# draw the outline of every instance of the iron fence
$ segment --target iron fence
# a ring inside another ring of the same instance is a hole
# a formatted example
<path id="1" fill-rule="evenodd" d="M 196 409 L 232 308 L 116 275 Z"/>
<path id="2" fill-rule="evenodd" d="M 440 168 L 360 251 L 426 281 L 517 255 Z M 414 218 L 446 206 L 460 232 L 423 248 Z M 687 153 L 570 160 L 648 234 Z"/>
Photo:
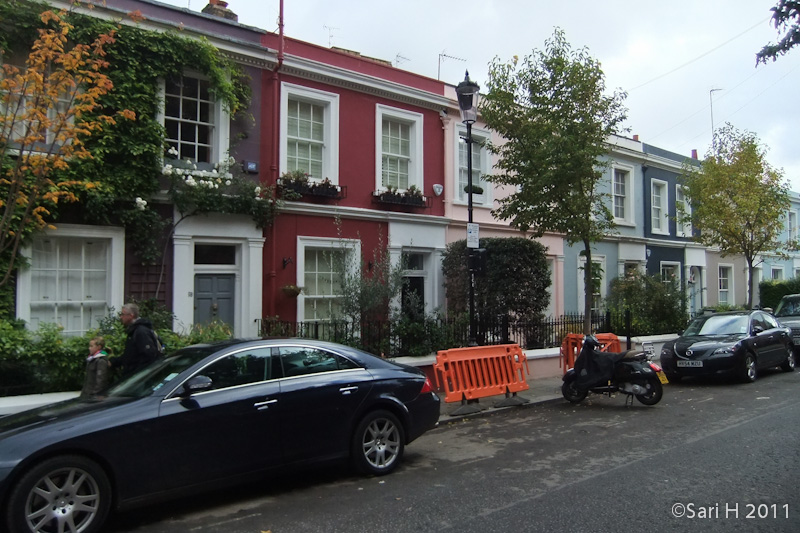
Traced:
<path id="1" fill-rule="evenodd" d="M 468 346 L 469 326 L 467 320 L 445 319 L 429 320 L 412 328 L 396 326 L 387 321 L 365 321 L 358 323 L 343 320 L 319 322 L 301 322 L 283 321 L 269 318 L 257 320 L 259 333 L 263 337 L 272 336 L 295 337 L 329 341 L 359 348 L 374 354 L 389 357 L 429 354 L 441 349 Z M 477 325 L 477 342 L 481 345 L 516 343 L 525 349 L 559 347 L 566 334 L 583 332 L 584 314 L 568 314 L 532 322 L 514 320 L 508 317 L 499 317 L 495 320 L 478 320 Z M 613 321 L 610 313 L 592 315 L 591 330 L 597 332 L 610 332 Z"/>

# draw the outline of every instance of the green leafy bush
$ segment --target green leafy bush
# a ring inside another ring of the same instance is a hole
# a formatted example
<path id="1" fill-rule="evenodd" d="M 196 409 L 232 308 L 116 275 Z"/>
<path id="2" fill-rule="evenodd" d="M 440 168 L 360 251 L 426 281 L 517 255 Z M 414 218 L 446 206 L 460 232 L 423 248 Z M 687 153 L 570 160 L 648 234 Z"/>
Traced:
<path id="1" fill-rule="evenodd" d="M 626 310 L 631 312 L 631 335 L 649 335 L 680 332 L 685 328 L 688 319 L 686 294 L 683 285 L 676 281 L 664 282 L 659 274 L 650 276 L 640 273 L 631 273 L 625 277 L 612 280 L 605 307 L 611 312 L 614 322 L 613 330 L 621 331 L 624 326 L 623 318 Z"/>
<path id="2" fill-rule="evenodd" d="M 796 277 L 788 280 L 766 280 L 759 283 L 760 302 L 760 306 L 775 309 L 783 296 L 789 294 L 796 294 L 800 293 L 800 278 Z"/>
<path id="3" fill-rule="evenodd" d="M 113 307 L 107 316 L 100 320 L 98 329 L 90 331 L 81 336 L 64 336 L 61 327 L 55 324 L 42 324 L 35 333 L 25 329 L 23 322 L 0 319 L 0 395 L 24 394 L 79 390 L 83 383 L 89 341 L 96 336 L 103 336 L 106 348 L 112 358 L 123 354 L 127 334 Z M 221 322 L 214 322 L 204 325 L 197 325 L 187 334 L 179 334 L 170 330 L 174 315 L 161 305 L 153 301 L 139 302 L 141 316 L 152 320 L 168 353 L 192 344 L 207 343 L 232 338 L 231 326 Z"/>

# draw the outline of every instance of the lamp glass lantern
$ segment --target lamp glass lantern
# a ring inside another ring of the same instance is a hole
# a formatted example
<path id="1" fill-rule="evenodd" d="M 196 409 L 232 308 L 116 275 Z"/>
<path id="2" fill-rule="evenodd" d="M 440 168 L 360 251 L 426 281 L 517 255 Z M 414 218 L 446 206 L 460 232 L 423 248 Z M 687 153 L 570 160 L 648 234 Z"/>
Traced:
<path id="1" fill-rule="evenodd" d="M 465 79 L 456 87 L 456 91 L 462 120 L 466 124 L 472 124 L 477 120 L 478 110 L 477 105 L 479 89 L 478 84 L 471 80 L 467 71 L 465 75 Z"/>

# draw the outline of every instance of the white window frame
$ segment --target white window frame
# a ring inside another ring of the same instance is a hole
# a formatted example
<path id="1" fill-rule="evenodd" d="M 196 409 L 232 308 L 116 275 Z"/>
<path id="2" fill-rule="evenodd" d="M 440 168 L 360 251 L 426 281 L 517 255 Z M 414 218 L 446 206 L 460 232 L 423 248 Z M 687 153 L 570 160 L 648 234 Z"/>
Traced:
<path id="1" fill-rule="evenodd" d="M 784 279 L 784 267 L 782 266 L 773 266 L 775 265 L 771 266 L 771 280 L 777 280 L 779 281 Z"/>
<path id="2" fill-rule="evenodd" d="M 798 237 L 797 216 L 797 212 L 793 211 L 789 211 L 787 218 L 788 234 L 788 238 L 790 243 L 796 241 Z"/>
<path id="3" fill-rule="evenodd" d="M 490 171 L 489 161 L 490 155 L 486 147 L 486 143 L 490 140 L 490 134 L 487 130 L 477 129 L 473 127 L 471 131 L 473 139 L 473 144 L 479 145 L 480 160 L 477 168 L 473 157 L 473 173 L 478 171 L 480 176 L 477 185 L 481 187 L 484 192 L 480 194 L 473 193 L 473 205 L 486 206 L 492 206 L 491 189 L 488 182 L 483 178 Z M 466 174 L 466 167 L 461 167 L 460 154 L 461 146 L 467 144 L 463 137 L 466 137 L 466 127 L 459 124 L 455 141 L 454 158 L 454 163 L 455 175 L 453 181 L 455 189 L 454 202 L 459 204 L 468 205 L 468 199 L 467 194 L 464 190 L 466 183 L 462 183 L 461 178 L 461 174 L 462 168 Z"/>
<path id="4" fill-rule="evenodd" d="M 338 94 L 289 83 L 283 82 L 281 86 L 280 146 L 280 173 L 287 172 L 288 168 L 287 150 L 288 136 L 288 112 L 289 100 L 299 100 L 322 106 L 324 111 L 324 133 L 322 171 L 323 175 L 310 177 L 314 181 L 321 181 L 327 178 L 333 184 L 339 185 L 339 106 L 340 98 Z"/>
<path id="5" fill-rule="evenodd" d="M 692 237 L 693 233 L 692 222 L 684 223 L 677 218 L 681 216 L 677 206 L 682 201 L 687 215 L 691 216 L 692 212 L 691 205 L 686 197 L 684 187 L 679 184 L 676 187 L 676 235 L 679 237 Z"/>
<path id="6" fill-rule="evenodd" d="M 15 54 L 11 59 L 18 61 L 18 63 L 5 61 L 4 56 L 0 51 L 0 74 L 4 73 L 3 65 L 6 64 L 15 67 L 19 70 L 19 75 L 23 76 L 26 74 L 28 53 Z M 59 115 L 69 111 L 69 108 L 64 106 L 69 104 L 69 100 L 60 95 L 57 99 L 56 103 L 54 107 L 49 107 L 47 111 L 47 119 L 51 121 L 51 125 L 59 120 Z M 52 129 L 48 129 L 45 133 L 45 138 L 43 142 L 38 143 L 26 151 L 37 153 L 42 153 L 48 150 L 50 145 L 59 146 L 54 144 L 56 140 L 53 133 Z M 9 127 L 8 136 L 8 151 L 10 154 L 19 155 L 19 146 L 16 142 L 19 138 L 24 136 L 23 132 L 16 132 Z M 26 121 L 25 121 L 18 118 L 14 127 L 26 129 Z M 21 111 L 21 115 L 28 113 L 28 104 L 26 100 L 22 105 Z M 5 114 L 7 110 L 1 100 L 0 103 L 0 112 Z M 67 117 L 67 122 L 74 123 L 74 116 Z M 4 131 L 7 126 L 3 125 Z"/>
<path id="7" fill-rule="evenodd" d="M 634 192 L 633 167 L 616 163 L 612 165 L 611 176 L 611 191 L 612 203 L 611 208 L 615 223 L 625 225 L 635 225 L 633 204 Z M 622 207 L 624 211 L 624 217 L 616 217 L 616 201 L 617 195 L 616 193 L 617 173 L 624 173 L 625 177 L 624 181 L 625 191 L 622 202 Z"/>
<path id="8" fill-rule="evenodd" d="M 593 308 L 593 311 L 602 312 L 602 304 L 606 298 L 607 292 L 608 277 L 606 259 L 605 255 L 593 255 L 592 258 L 593 263 L 599 264 L 602 270 L 599 297 L 600 306 L 596 309 Z M 578 258 L 577 281 L 579 289 L 578 291 L 578 309 L 584 310 L 585 285 L 584 280 L 584 272 L 583 268 L 586 263 L 586 257 L 581 254 Z"/>
<path id="9" fill-rule="evenodd" d="M 662 282 L 667 283 L 672 281 L 664 279 L 664 275 L 666 271 L 672 271 L 672 274 L 677 282 L 680 283 L 681 279 L 681 264 L 678 262 L 662 261 L 660 264 L 660 271 Z"/>
<path id="10" fill-rule="evenodd" d="M 734 283 L 733 274 L 734 270 L 732 264 L 718 264 L 718 304 L 722 305 L 722 304 L 734 306 Z M 723 279 L 727 280 L 727 287 L 724 289 L 721 287 Z M 723 292 L 726 296 L 725 300 L 724 302 L 722 296 Z M 722 276 L 723 270 L 725 270 L 726 276 Z"/>
<path id="11" fill-rule="evenodd" d="M 669 235 L 668 202 L 668 186 L 667 182 L 661 180 L 651 179 L 651 233 L 656 234 Z M 662 194 L 658 204 L 656 204 L 656 190 L 660 190 Z M 655 222 L 658 219 L 659 225 L 657 228 Z"/>
<path id="12" fill-rule="evenodd" d="M 213 121 L 211 129 L 210 151 L 208 164 L 211 165 L 222 161 L 228 155 L 230 144 L 230 116 L 225 107 L 219 99 L 215 99 L 213 103 L 213 110 L 212 115 Z M 166 79 L 159 79 L 159 94 L 160 104 L 158 110 L 157 118 L 162 126 L 165 127 L 166 83 Z M 182 77 L 190 77 L 200 79 L 207 80 L 207 77 L 192 71 L 187 71 L 182 73 Z"/>
<path id="13" fill-rule="evenodd" d="M 382 140 L 383 121 L 386 119 L 407 124 L 409 128 L 410 143 L 409 166 L 408 187 L 414 186 L 424 192 L 423 137 L 424 118 L 422 114 L 381 104 L 376 104 L 376 126 L 375 137 L 376 159 L 375 163 L 376 179 L 375 191 L 386 191 L 387 189 L 382 182 L 382 161 L 383 157 Z M 402 193 L 408 189 L 399 189 Z"/>
<path id="14" fill-rule="evenodd" d="M 305 253 L 307 248 L 319 250 L 328 250 L 332 252 L 343 251 L 349 255 L 351 254 L 355 261 L 346 261 L 346 265 L 355 267 L 361 261 L 361 241 L 356 239 L 332 239 L 316 237 L 298 236 L 297 241 L 296 279 L 302 286 L 306 270 L 305 267 Z M 305 316 L 305 300 L 307 296 L 304 291 L 297 296 L 297 322 L 303 322 L 309 320 Z"/>
<path id="15" fill-rule="evenodd" d="M 124 285 L 125 229 L 118 227 L 90 226 L 70 224 L 59 224 L 56 230 L 46 230 L 44 236 L 48 238 L 66 238 L 100 239 L 109 241 L 107 252 L 108 264 L 106 271 L 106 305 L 110 308 L 120 309 L 123 303 Z M 30 326 L 31 317 L 32 275 L 31 268 L 23 268 L 19 270 L 16 289 L 17 293 L 16 316 Z M 32 249 L 29 244 L 22 252 L 24 256 L 30 260 L 32 256 Z"/>

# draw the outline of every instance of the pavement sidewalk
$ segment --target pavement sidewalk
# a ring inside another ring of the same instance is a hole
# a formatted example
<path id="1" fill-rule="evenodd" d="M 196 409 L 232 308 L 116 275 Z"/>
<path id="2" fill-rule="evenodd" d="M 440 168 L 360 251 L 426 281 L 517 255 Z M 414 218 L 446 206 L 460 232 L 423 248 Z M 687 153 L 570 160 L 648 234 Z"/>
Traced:
<path id="1" fill-rule="evenodd" d="M 480 399 L 477 403 L 470 403 L 458 402 L 446 403 L 444 392 L 439 392 L 441 403 L 440 421 L 444 422 L 458 418 L 472 415 L 482 411 L 488 413 L 495 410 L 506 408 L 502 405 L 506 399 L 505 395 L 492 396 Z M 562 376 L 527 379 L 529 390 L 518 393 L 516 397 L 522 400 L 528 400 L 522 405 L 529 405 L 563 399 L 561 392 Z"/>

